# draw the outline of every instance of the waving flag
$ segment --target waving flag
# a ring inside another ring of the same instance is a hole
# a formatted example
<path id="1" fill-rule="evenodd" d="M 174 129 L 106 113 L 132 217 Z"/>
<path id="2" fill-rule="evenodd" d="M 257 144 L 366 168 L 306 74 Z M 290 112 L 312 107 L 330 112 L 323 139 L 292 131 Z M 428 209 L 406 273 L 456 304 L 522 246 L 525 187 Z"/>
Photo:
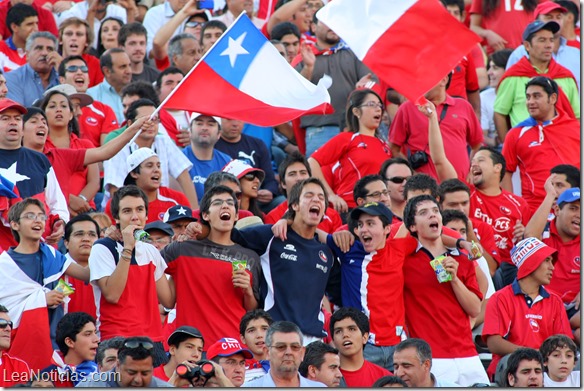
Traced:
<path id="1" fill-rule="evenodd" d="M 194 111 L 207 114 L 239 120 L 261 126 L 274 126 L 291 120 L 305 114 L 325 114 L 333 111 L 327 89 L 330 79 L 323 79 L 317 86 L 311 83 L 290 66 L 284 58 L 253 24 L 243 12 L 198 63 L 190 71 L 167 99 L 160 106 L 165 108 Z"/>
<path id="2" fill-rule="evenodd" d="M 437 0 L 334 0 L 318 11 L 317 18 L 346 41 L 356 55 L 380 78 L 411 101 L 415 101 L 434 86 L 457 65 L 461 58 L 469 52 L 480 40 L 478 36 L 452 17 Z"/>

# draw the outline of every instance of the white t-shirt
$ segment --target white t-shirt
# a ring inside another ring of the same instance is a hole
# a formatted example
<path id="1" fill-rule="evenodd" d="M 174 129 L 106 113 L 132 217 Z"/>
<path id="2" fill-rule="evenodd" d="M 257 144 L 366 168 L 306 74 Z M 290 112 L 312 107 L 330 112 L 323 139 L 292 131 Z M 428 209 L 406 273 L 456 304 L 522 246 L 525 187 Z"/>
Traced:
<path id="1" fill-rule="evenodd" d="M 569 377 L 565 381 L 561 382 L 557 382 L 552 380 L 547 373 L 544 373 L 544 387 L 550 387 L 548 388 L 557 387 L 580 387 L 581 382 L 580 381 L 580 371 L 572 371 Z"/>

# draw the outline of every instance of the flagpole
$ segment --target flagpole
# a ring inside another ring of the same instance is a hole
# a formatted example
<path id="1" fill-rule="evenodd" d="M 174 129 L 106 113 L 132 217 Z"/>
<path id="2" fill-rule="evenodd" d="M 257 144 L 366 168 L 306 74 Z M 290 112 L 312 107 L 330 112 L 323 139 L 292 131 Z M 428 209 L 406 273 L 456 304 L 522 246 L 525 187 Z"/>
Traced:
<path id="1" fill-rule="evenodd" d="M 204 54 L 201 58 L 190 70 L 183 78 L 178 84 L 160 104 L 150 116 L 149 120 L 152 120 L 158 113 L 162 109 L 165 104 L 173 95 L 179 88 L 187 79 L 192 72 L 201 64 L 206 57 L 213 49 L 226 33 L 227 34 L 230 30 L 236 23 L 239 19 L 246 15 L 246 11 L 242 11 L 241 13 L 209 49 Z M 127 145 L 132 144 L 135 140 L 141 133 L 143 129 L 140 129 L 132 138 Z"/>

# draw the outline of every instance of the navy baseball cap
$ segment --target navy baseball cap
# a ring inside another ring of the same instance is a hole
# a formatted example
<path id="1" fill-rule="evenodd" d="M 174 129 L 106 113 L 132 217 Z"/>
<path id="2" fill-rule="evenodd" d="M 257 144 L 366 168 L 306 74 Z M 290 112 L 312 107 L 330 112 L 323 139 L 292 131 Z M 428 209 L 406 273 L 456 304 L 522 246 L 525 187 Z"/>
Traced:
<path id="1" fill-rule="evenodd" d="M 168 223 L 182 219 L 188 219 L 192 221 L 198 221 L 193 215 L 192 210 L 190 207 L 182 205 L 175 205 L 167 210 L 163 217 L 163 222 Z"/>
<path id="2" fill-rule="evenodd" d="M 384 204 L 376 202 L 370 202 L 355 208 L 351 211 L 350 218 L 355 221 L 359 218 L 362 213 L 364 213 L 375 216 L 384 216 L 388 219 L 390 224 L 392 223 L 393 213 Z"/>
<path id="3" fill-rule="evenodd" d="M 174 236 L 174 231 L 170 225 L 161 221 L 155 221 L 145 225 L 144 230 L 148 232 L 151 230 L 157 230 L 161 231 L 170 236 Z"/>
<path id="4" fill-rule="evenodd" d="M 580 200 L 580 188 L 570 188 L 566 190 L 558 197 L 557 201 L 557 205 L 560 206 L 564 203 L 569 203 Z"/>
<path id="5" fill-rule="evenodd" d="M 176 341 L 180 334 L 187 335 L 193 338 L 198 338 L 204 341 L 203 337 L 200 331 L 192 326 L 184 325 L 174 330 L 167 340 L 168 345 L 176 345 Z"/>
<path id="6" fill-rule="evenodd" d="M 560 30 L 560 26 L 557 22 L 553 21 L 544 22 L 539 20 L 535 20 L 535 21 L 529 24 L 525 29 L 522 36 L 523 41 L 528 41 L 529 36 L 543 29 L 548 30 L 555 34 Z"/>

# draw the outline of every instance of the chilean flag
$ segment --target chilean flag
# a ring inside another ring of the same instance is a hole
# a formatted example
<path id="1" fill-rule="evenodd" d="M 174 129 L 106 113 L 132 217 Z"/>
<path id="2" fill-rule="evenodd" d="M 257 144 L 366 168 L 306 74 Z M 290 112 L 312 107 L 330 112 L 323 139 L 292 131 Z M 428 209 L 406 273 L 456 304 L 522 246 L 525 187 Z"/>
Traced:
<path id="1" fill-rule="evenodd" d="M 457 65 L 460 60 L 481 40 L 477 35 L 452 17 L 438 0 L 336 0 L 330 2 L 317 12 L 317 18 L 347 42 L 353 52 L 380 78 L 411 101 L 415 101 L 432 88 Z"/>
<path id="2" fill-rule="evenodd" d="M 160 106 L 165 108 L 192 111 L 239 120 L 261 126 L 276 126 L 305 114 L 327 114 L 333 112 L 327 88 L 330 84 L 330 78 L 323 78 L 316 86 L 306 79 L 290 66 L 284 58 L 253 24 L 243 12 L 198 63 L 190 71 L 167 99 Z"/>

